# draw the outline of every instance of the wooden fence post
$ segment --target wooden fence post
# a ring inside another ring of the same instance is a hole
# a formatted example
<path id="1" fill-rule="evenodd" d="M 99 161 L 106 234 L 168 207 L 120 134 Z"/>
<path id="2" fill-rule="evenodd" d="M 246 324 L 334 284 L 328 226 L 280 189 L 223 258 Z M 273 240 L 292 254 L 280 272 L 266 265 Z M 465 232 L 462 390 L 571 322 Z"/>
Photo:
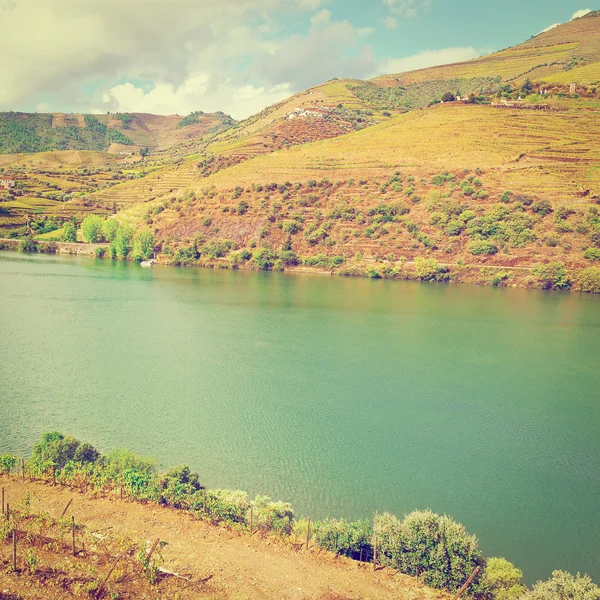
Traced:
<path id="1" fill-rule="evenodd" d="M 16 528 L 13 528 L 12 532 L 13 550 L 13 571 L 16 572 L 17 570 L 17 532 Z"/>
<path id="2" fill-rule="evenodd" d="M 151 548 L 148 554 L 147 555 L 147 559 L 149 562 L 151 558 L 158 545 L 160 540 L 157 538 Z"/>
<path id="3" fill-rule="evenodd" d="M 64 509 L 59 518 L 61 519 L 64 517 L 72 502 L 72 497 L 68 502 Z"/>
<path id="4" fill-rule="evenodd" d="M 481 569 L 478 565 L 462 587 L 453 598 L 452 600 L 458 600 L 468 588 L 473 581 L 480 570 Z"/>
<path id="5" fill-rule="evenodd" d="M 307 520 L 307 526 L 306 545 L 306 549 L 308 552 L 309 547 L 310 533 L 310 523 L 311 525 L 310 515 Z"/>
<path id="6" fill-rule="evenodd" d="M 76 556 L 75 534 L 75 523 L 74 516 L 71 517 L 72 538 L 72 550 L 73 556 Z"/>
<path id="7" fill-rule="evenodd" d="M 96 598 L 100 598 L 102 596 L 102 592 L 104 587 L 120 559 L 120 556 L 118 556 L 113 564 L 110 569 L 106 577 L 102 582 L 99 587 L 97 592 L 96 593 Z"/>
<path id="8" fill-rule="evenodd" d="M 374 541 L 374 546 L 373 565 L 373 571 L 376 571 L 377 561 L 377 539 L 375 536 Z"/>

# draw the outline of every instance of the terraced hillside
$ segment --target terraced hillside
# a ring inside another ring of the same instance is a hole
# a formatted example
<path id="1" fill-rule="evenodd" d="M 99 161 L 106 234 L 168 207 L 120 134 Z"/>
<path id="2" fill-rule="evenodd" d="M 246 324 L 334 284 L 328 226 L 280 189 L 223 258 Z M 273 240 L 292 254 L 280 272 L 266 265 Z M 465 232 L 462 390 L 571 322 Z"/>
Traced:
<path id="1" fill-rule="evenodd" d="M 528 78 L 534 81 L 568 84 L 574 82 L 584 85 L 594 85 L 600 82 L 600 11 L 595 11 L 585 16 L 535 36 L 523 44 L 470 61 L 404 73 L 387 75 L 373 80 L 376 85 L 387 86 L 396 86 L 429 81 L 484 77 L 494 78 L 500 77 L 503 82 L 520 82 Z"/>

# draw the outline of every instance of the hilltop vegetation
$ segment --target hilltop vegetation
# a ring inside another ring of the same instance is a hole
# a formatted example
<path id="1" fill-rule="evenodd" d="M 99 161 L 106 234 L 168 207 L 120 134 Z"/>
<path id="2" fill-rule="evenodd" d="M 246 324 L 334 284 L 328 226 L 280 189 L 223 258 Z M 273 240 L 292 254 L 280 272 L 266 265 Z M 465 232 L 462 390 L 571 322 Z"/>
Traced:
<path id="1" fill-rule="evenodd" d="M 44 152 L 52 150 L 80 150 L 103 151 L 107 150 L 112 142 L 127 145 L 133 145 L 133 141 L 116 129 L 104 126 L 94 115 L 84 115 L 85 127 L 80 127 L 76 118 L 65 117 L 64 121 L 67 125 L 53 126 L 53 116 L 48 114 L 0 113 L 0 153 L 21 153 Z"/>

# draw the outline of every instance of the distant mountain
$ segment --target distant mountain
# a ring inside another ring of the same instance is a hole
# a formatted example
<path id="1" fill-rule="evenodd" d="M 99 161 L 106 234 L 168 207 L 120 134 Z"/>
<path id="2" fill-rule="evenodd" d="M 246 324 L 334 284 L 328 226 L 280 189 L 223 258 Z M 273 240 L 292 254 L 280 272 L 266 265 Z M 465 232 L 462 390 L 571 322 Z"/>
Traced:
<path id="1" fill-rule="evenodd" d="M 136 153 L 143 147 L 152 150 L 162 150 L 190 139 L 197 139 L 209 133 L 217 133 L 232 126 L 236 122 L 224 113 L 207 114 L 196 112 L 189 116 L 183 118 L 177 115 L 163 116 L 140 113 L 123 113 L 100 115 L 4 112 L 0 114 L 0 154 L 44 152 L 58 150 L 85 150 L 115 153 Z"/>

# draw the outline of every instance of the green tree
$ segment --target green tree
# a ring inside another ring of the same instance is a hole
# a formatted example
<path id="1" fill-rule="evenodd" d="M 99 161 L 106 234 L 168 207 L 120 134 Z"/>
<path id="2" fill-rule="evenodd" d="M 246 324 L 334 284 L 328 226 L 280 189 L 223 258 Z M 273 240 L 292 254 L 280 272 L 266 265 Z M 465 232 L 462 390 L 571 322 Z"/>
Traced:
<path id="1" fill-rule="evenodd" d="M 141 261 L 150 258 L 154 250 L 154 243 L 155 245 L 154 235 L 147 229 L 141 229 L 135 236 L 133 240 L 133 256 L 135 260 Z"/>
<path id="2" fill-rule="evenodd" d="M 563 571 L 554 571 L 551 579 L 544 582 L 538 582 L 531 591 L 521 596 L 520 600 L 600 600 L 600 587 L 594 584 L 589 576 L 585 575 L 583 577 L 579 574 L 575 577 L 568 573 Z"/>
<path id="3" fill-rule="evenodd" d="M 600 268 L 594 267 L 589 267 L 591 268 L 583 269 L 578 275 L 577 282 L 582 292 L 600 293 Z"/>
<path id="4" fill-rule="evenodd" d="M 84 239 L 89 243 L 96 243 L 102 240 L 102 228 L 103 222 L 102 218 L 97 215 L 92 214 L 84 218 L 81 225 L 81 228 Z"/>
<path id="5" fill-rule="evenodd" d="M 484 560 L 478 545 L 478 539 L 466 531 L 464 526 L 447 516 L 441 516 L 429 511 L 416 511 L 406 516 L 402 521 L 390 513 L 376 515 L 374 521 L 374 533 L 378 541 L 381 562 L 408 575 L 421 577 L 425 584 L 435 588 L 455 591 L 460 588 L 476 567 L 484 565 Z M 477 578 L 471 589 L 475 596 L 481 590 L 481 578 Z"/>
<path id="6" fill-rule="evenodd" d="M 126 259 L 130 248 L 131 240 L 133 236 L 133 230 L 128 224 L 120 224 L 115 237 L 110 247 L 112 256 L 115 256 L 121 260 Z"/>
<path id="7" fill-rule="evenodd" d="M 565 267 L 560 261 L 547 264 L 539 264 L 534 267 L 532 272 L 537 281 L 536 282 L 538 288 L 546 290 L 568 290 L 571 286 L 571 281 L 566 272 Z"/>
<path id="8" fill-rule="evenodd" d="M 74 223 L 69 221 L 65 223 L 61 237 L 62 242 L 77 242 L 77 232 Z"/>
<path id="9" fill-rule="evenodd" d="M 102 234 L 106 241 L 111 242 L 115 239 L 119 225 L 118 221 L 113 218 L 108 218 L 103 222 L 102 227 Z"/>
<path id="10" fill-rule="evenodd" d="M 528 590 L 522 583 L 523 572 L 504 558 L 490 558 L 487 561 L 483 577 L 483 581 L 495 600 L 517 600 Z"/>

